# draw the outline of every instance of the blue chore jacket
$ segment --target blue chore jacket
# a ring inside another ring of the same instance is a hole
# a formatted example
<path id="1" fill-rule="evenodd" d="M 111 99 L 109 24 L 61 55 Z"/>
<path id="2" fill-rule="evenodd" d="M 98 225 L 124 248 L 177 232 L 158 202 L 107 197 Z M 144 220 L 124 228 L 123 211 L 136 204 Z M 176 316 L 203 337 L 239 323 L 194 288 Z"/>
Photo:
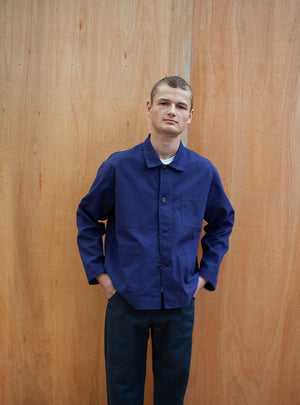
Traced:
<path id="1" fill-rule="evenodd" d="M 183 307 L 189 305 L 197 286 L 199 274 L 207 280 L 206 289 L 213 291 L 216 287 L 220 264 L 224 255 L 228 249 L 228 244 L 234 220 L 234 211 L 224 191 L 217 171 L 211 162 L 185 147 L 181 143 L 173 162 L 167 166 L 162 163 L 152 146 L 149 135 L 146 141 L 128 150 L 114 153 L 101 165 L 90 190 L 80 203 L 77 211 L 78 243 L 80 253 L 89 284 L 97 284 L 96 276 L 104 272 L 108 273 L 118 293 L 136 309 L 161 309 L 161 296 L 163 291 L 164 305 L 167 309 Z M 204 219 L 204 235 L 201 240 L 202 248 L 202 256 L 199 266 L 197 254 Z"/>

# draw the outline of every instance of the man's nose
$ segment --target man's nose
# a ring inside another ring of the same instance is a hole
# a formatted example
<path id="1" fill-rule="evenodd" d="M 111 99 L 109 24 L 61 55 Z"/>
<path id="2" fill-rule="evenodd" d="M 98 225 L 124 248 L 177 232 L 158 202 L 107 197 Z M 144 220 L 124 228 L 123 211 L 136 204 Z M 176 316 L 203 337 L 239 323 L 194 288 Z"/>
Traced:
<path id="1" fill-rule="evenodd" d="M 175 115 L 176 114 L 175 105 L 174 104 L 170 104 L 168 113 L 172 115 Z"/>

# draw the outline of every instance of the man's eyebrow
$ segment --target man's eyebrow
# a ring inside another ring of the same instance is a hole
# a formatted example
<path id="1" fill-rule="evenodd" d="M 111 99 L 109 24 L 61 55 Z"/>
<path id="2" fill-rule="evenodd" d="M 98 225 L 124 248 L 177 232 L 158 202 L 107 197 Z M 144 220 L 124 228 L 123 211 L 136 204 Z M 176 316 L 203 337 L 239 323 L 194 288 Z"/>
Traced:
<path id="1" fill-rule="evenodd" d="M 186 102 L 180 101 L 179 100 L 178 104 L 188 107 L 188 104 Z"/>
<path id="2" fill-rule="evenodd" d="M 175 103 L 178 104 L 183 105 L 187 107 L 188 107 L 188 104 L 186 102 L 182 101 L 178 101 L 178 102 Z M 172 100 L 162 97 L 157 100 L 159 101 L 165 101 L 169 102 L 172 101 Z"/>

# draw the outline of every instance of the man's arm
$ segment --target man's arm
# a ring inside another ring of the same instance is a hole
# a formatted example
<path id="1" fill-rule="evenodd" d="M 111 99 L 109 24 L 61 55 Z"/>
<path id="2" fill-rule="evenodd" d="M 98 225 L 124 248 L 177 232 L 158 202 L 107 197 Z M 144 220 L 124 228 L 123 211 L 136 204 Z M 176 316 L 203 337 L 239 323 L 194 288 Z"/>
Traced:
<path id="1" fill-rule="evenodd" d="M 82 200 L 79 205 L 77 212 L 77 219 L 78 235 L 77 240 L 79 250 L 89 283 L 92 284 L 98 284 L 97 276 L 105 272 L 104 263 L 103 236 L 106 230 L 104 221 L 111 215 L 113 215 L 114 205 L 114 172 L 112 166 L 106 162 L 103 163 L 98 171 L 96 178 L 88 194 Z"/>
<path id="2" fill-rule="evenodd" d="M 216 287 L 220 264 L 229 247 L 229 237 L 232 231 L 234 220 L 234 211 L 225 193 L 219 176 L 216 170 L 215 170 L 212 181 L 207 202 L 204 218 L 207 224 L 204 228 L 205 234 L 201 241 L 203 254 L 201 259 L 199 275 L 208 281 L 207 282 L 204 287 L 209 290 L 214 290 Z"/>

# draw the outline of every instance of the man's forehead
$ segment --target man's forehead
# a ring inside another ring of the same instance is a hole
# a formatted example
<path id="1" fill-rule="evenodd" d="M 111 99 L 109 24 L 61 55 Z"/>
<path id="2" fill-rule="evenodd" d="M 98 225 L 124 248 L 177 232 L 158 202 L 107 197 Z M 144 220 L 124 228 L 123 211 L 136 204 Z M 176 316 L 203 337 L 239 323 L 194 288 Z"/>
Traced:
<path id="1" fill-rule="evenodd" d="M 169 100 L 174 102 L 181 103 L 181 102 L 190 105 L 191 103 L 191 94 L 189 90 L 185 90 L 179 87 L 174 88 L 169 86 L 165 84 L 161 84 L 157 89 L 157 91 L 154 97 L 154 99 L 162 99 Z"/>

